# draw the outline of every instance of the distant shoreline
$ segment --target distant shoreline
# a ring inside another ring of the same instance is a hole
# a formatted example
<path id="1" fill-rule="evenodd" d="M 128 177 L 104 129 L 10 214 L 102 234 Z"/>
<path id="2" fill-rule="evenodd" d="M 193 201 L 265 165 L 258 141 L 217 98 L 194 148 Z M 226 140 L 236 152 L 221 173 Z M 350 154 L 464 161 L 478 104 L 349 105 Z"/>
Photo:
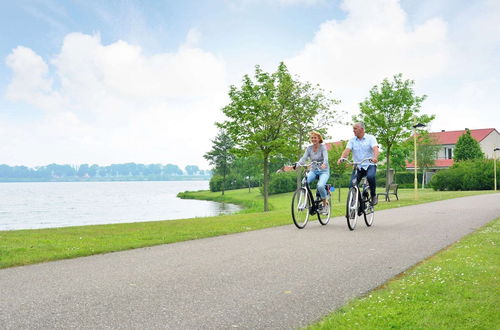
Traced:
<path id="1" fill-rule="evenodd" d="M 122 182 L 141 181 L 139 182 L 148 181 L 209 181 L 211 177 L 209 176 L 173 176 L 166 178 L 158 178 L 136 177 L 115 177 L 85 178 L 54 178 L 48 179 L 22 178 L 18 179 L 14 178 L 0 178 L 0 183 L 16 183 L 39 182 Z"/>

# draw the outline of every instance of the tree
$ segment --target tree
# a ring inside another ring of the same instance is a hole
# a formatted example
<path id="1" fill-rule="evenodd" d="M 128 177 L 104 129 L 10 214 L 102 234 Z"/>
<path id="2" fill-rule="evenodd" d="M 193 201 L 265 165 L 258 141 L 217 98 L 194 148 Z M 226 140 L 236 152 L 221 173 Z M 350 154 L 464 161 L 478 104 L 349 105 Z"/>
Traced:
<path id="1" fill-rule="evenodd" d="M 334 177 L 340 178 L 347 170 L 350 166 L 348 163 L 344 162 L 337 164 L 337 161 L 341 156 L 347 145 L 347 141 L 341 141 L 341 143 L 337 145 L 332 144 L 330 149 L 328 153 L 329 159 L 329 163 L 330 171 Z"/>
<path id="2" fill-rule="evenodd" d="M 399 144 L 393 146 L 390 151 L 390 164 L 391 168 L 393 168 L 395 172 L 402 171 L 406 171 L 407 162 L 413 155 L 413 147 L 414 149 L 413 138 L 403 142 Z M 383 149 L 379 155 L 379 159 L 386 159 L 386 153 Z M 385 169 L 385 164 L 381 164 L 379 167 Z"/>
<path id="3" fill-rule="evenodd" d="M 166 165 L 165 165 L 163 170 L 166 175 L 169 176 L 173 175 L 174 176 L 183 175 L 183 174 L 182 170 L 177 166 L 179 165 L 172 164 L 168 164 Z"/>
<path id="4" fill-rule="evenodd" d="M 330 114 L 327 110 L 331 104 L 329 99 L 323 96 L 319 91 L 308 84 L 301 84 L 293 79 L 284 63 L 280 63 L 276 72 L 271 74 L 263 71 L 260 67 L 256 66 L 254 76 L 245 75 L 241 87 L 231 86 L 229 91 L 230 103 L 222 109 L 228 120 L 222 123 L 217 123 L 219 127 L 225 128 L 235 143 L 235 152 L 242 157 L 257 156 L 262 161 L 263 181 L 264 211 L 268 211 L 268 189 L 270 177 L 270 159 L 289 159 L 297 157 L 298 151 L 302 148 L 303 136 L 309 132 L 312 122 L 316 120 L 319 112 L 325 113 L 325 118 L 329 118 Z"/>
<path id="5" fill-rule="evenodd" d="M 261 161 L 258 157 L 254 156 L 247 157 L 236 157 L 231 167 L 231 172 L 236 173 L 243 178 L 244 178 L 247 183 L 249 188 L 250 193 L 251 182 L 257 182 L 256 178 L 258 178 L 261 170 L 260 167 Z"/>
<path id="6" fill-rule="evenodd" d="M 422 188 L 424 188 L 425 177 L 425 173 L 428 168 L 434 164 L 441 146 L 436 143 L 436 142 L 428 132 L 424 131 L 417 136 L 417 166 L 422 169 Z M 414 162 L 414 155 L 415 154 L 411 153 L 408 159 L 412 162 Z"/>
<path id="7" fill-rule="evenodd" d="M 461 136 L 459 138 L 455 147 L 454 154 L 454 161 L 459 162 L 457 161 L 462 161 L 472 159 L 483 159 L 484 155 L 479 144 L 477 140 L 474 139 L 471 135 L 470 130 L 466 129 L 466 132 Z"/>
<path id="8" fill-rule="evenodd" d="M 360 103 L 361 114 L 352 118 L 356 122 L 364 122 L 367 132 L 376 136 L 379 143 L 385 151 L 386 163 L 386 187 L 390 184 L 389 179 L 389 174 L 391 154 L 392 148 L 400 144 L 411 136 L 415 119 L 418 123 L 427 124 L 436 117 L 433 115 L 419 115 L 421 103 L 425 100 L 426 95 L 420 96 L 416 96 L 413 90 L 414 81 L 410 80 L 403 80 L 402 74 L 396 74 L 391 82 L 387 79 L 384 79 L 380 87 L 376 85 L 370 90 L 370 96 L 364 102 Z"/>
<path id="9" fill-rule="evenodd" d="M 212 150 L 206 153 L 203 157 L 208 160 L 210 164 L 214 166 L 214 172 L 222 176 L 223 177 L 222 186 L 222 194 L 223 196 L 226 184 L 226 178 L 229 173 L 230 166 L 234 160 L 234 156 L 231 152 L 231 150 L 234 146 L 234 142 L 229 135 L 225 129 L 220 129 L 220 131 L 212 142 Z"/>
<path id="10" fill-rule="evenodd" d="M 222 109 L 228 119 L 222 123 L 218 123 L 219 127 L 226 129 L 228 133 L 235 143 L 235 151 L 238 156 L 246 157 L 256 155 L 262 160 L 263 170 L 263 185 L 264 211 L 268 211 L 269 159 L 274 154 L 291 154 L 294 146 L 290 143 L 292 137 L 288 128 L 289 111 L 285 105 L 286 101 L 286 94 L 290 92 L 289 75 L 283 63 L 281 63 L 276 73 L 270 74 L 263 71 L 260 67 L 256 66 L 253 79 L 247 75 L 244 76 L 241 88 L 231 85 L 229 93 L 230 103 Z"/>
<path id="11" fill-rule="evenodd" d="M 331 92 L 326 92 L 317 85 L 313 85 L 308 82 L 304 83 L 299 81 L 298 78 L 294 80 L 290 75 L 286 75 L 283 83 L 281 87 L 283 98 L 283 102 L 289 113 L 288 118 L 289 122 L 288 129 L 293 136 L 292 144 L 296 147 L 292 157 L 295 161 L 302 156 L 304 144 L 308 141 L 310 131 L 317 131 L 326 136 L 326 128 L 335 123 L 340 123 L 343 116 L 333 107 L 341 102 L 331 97 Z M 300 187 L 301 176 L 299 172 L 297 174 L 297 188 Z"/>
<path id="12" fill-rule="evenodd" d="M 187 165 L 186 167 L 185 165 L 185 170 L 188 175 L 195 175 L 199 173 L 200 171 L 199 167 L 195 165 Z"/>

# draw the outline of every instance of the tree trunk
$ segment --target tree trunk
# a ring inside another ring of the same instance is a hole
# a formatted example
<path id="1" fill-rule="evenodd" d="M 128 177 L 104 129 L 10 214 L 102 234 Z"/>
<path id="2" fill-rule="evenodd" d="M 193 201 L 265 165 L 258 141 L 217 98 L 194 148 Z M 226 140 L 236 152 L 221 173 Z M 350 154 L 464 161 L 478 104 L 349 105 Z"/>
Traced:
<path id="1" fill-rule="evenodd" d="M 265 212 L 269 211 L 268 204 L 268 195 L 269 175 L 269 157 L 270 156 L 266 155 L 264 157 L 264 161 L 263 165 L 264 169 L 264 174 L 263 181 L 264 179 L 263 186 L 264 208 L 264 212 Z"/>
<path id="2" fill-rule="evenodd" d="M 226 173 L 224 170 L 223 174 L 223 178 L 222 187 L 221 186 L 222 190 L 222 195 L 224 195 L 226 180 Z"/>
<path id="3" fill-rule="evenodd" d="M 389 185 L 391 184 L 389 181 L 390 162 L 390 147 L 387 148 L 386 157 L 386 181 L 385 185 L 386 191 L 389 189 Z"/>
<path id="4" fill-rule="evenodd" d="M 298 190 L 301 186 L 301 171 L 297 171 L 296 174 L 296 187 Z M 302 139 L 303 138 L 299 137 L 299 146 L 297 154 L 298 155 L 298 159 L 300 159 L 302 155 L 301 153 L 302 149 L 301 150 L 302 143 Z"/>

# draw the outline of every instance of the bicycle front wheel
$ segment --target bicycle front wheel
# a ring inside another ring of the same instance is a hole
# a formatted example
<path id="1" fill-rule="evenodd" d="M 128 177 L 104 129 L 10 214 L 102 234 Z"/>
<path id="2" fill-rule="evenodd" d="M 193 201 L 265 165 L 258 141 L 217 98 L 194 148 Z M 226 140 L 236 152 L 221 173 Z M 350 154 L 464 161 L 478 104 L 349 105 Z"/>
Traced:
<path id="1" fill-rule="evenodd" d="M 346 215 L 347 223 L 348 227 L 351 231 L 354 230 L 357 222 L 359 205 L 359 198 L 358 191 L 356 188 L 352 187 L 349 191 L 347 199 L 346 208 Z"/>
<path id="2" fill-rule="evenodd" d="M 364 213 L 364 217 L 365 223 L 368 227 L 372 226 L 374 218 L 374 212 L 375 214 L 374 205 L 373 207 L 370 203 L 369 205 L 365 210 Z M 372 201 L 368 200 L 367 199 L 366 203 L 369 203 Z"/>
<path id="3" fill-rule="evenodd" d="M 309 210 L 311 206 L 311 201 L 310 203 L 309 197 L 305 188 L 300 188 L 295 191 L 292 200 L 291 211 L 294 224 L 297 228 L 302 229 L 306 226 L 309 218 Z"/>
<path id="4" fill-rule="evenodd" d="M 318 212 L 318 219 L 321 224 L 324 225 L 328 224 L 330 220 L 332 211 L 332 207 L 331 194 L 328 194 L 326 200 L 327 198 L 327 203 L 326 212 L 324 213 L 320 216 Z"/>

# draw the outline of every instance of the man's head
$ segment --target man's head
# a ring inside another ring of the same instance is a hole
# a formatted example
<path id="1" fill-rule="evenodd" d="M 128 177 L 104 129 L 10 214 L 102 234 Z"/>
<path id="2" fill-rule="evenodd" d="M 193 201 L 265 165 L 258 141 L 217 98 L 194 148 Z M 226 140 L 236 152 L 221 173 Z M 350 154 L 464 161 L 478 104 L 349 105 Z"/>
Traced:
<path id="1" fill-rule="evenodd" d="M 364 136 L 365 132 L 365 127 L 364 123 L 360 122 L 358 122 L 353 125 L 353 131 L 355 136 L 360 139 Z"/>

